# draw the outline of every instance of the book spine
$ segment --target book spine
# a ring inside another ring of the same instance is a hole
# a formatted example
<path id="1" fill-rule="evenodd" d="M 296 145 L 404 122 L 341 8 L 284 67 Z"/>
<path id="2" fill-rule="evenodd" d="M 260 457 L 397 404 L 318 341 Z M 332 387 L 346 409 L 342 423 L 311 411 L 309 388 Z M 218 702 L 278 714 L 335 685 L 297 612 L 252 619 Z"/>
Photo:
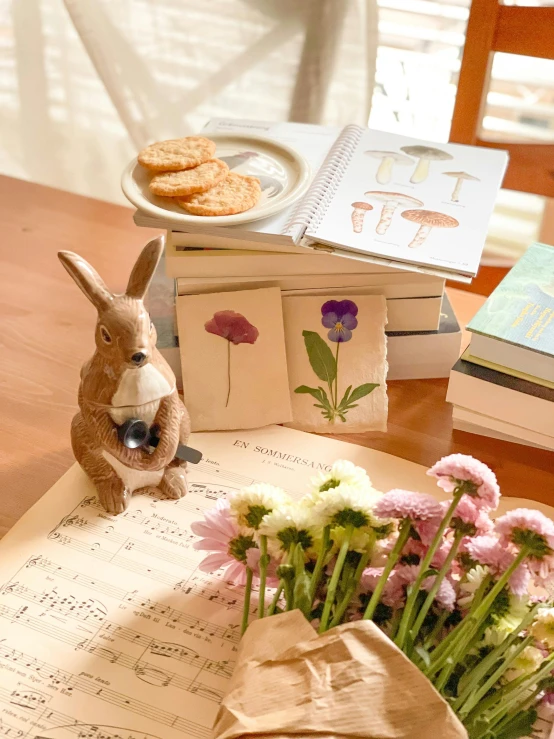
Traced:
<path id="1" fill-rule="evenodd" d="M 328 207 L 360 140 L 364 129 L 356 125 L 348 125 L 343 130 L 334 144 L 306 194 L 300 201 L 283 230 L 283 235 L 289 236 L 297 243 L 309 227 L 312 232 L 316 230 Z"/>

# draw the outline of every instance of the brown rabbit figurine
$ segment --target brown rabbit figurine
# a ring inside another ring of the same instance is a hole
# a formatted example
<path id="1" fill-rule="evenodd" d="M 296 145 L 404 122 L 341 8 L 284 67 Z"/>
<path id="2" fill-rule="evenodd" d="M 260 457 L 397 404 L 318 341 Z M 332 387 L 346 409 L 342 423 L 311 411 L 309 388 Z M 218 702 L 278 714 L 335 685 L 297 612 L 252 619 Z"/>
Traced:
<path id="1" fill-rule="evenodd" d="M 156 331 L 144 306 L 143 299 L 163 250 L 163 238 L 159 237 L 146 245 L 132 270 L 124 295 L 113 295 L 95 270 L 80 255 L 62 250 L 58 255 L 63 265 L 98 311 L 95 335 L 96 352 L 82 367 L 78 399 L 80 410 L 73 419 L 71 431 L 72 446 L 75 457 L 96 486 L 100 502 L 109 513 L 116 514 L 126 510 L 133 492 L 156 488 L 169 497 L 178 499 L 187 493 L 186 464 L 175 458 L 178 443 L 186 444 L 190 431 L 189 415 L 177 393 L 174 373 L 156 348 Z M 152 453 L 143 448 L 129 449 L 118 440 L 118 427 L 130 418 L 140 419 L 156 427 L 160 442 Z"/>

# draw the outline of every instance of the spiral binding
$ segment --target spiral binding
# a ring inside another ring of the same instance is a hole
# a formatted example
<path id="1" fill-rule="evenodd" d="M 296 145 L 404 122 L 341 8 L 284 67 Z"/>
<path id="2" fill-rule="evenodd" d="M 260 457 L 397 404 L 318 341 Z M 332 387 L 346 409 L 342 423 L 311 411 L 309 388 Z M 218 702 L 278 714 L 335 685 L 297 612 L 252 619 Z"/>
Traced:
<path id="1" fill-rule="evenodd" d="M 345 127 L 327 156 L 320 170 L 305 196 L 301 201 L 284 228 L 283 234 L 292 237 L 295 241 L 309 229 L 312 233 L 316 231 L 322 220 L 345 171 L 352 157 L 363 132 L 363 128 L 357 125 L 352 124 Z"/>

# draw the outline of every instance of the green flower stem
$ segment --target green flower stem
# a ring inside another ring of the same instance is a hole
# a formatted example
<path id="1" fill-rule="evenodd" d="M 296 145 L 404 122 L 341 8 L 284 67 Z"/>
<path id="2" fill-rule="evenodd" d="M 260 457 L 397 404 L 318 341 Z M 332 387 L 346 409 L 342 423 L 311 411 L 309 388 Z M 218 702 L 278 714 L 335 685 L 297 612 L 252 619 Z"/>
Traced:
<path id="1" fill-rule="evenodd" d="M 311 579 L 310 588 L 310 596 L 313 602 L 314 597 L 322 575 L 326 555 L 329 547 L 331 526 L 327 525 L 323 530 L 321 546 L 316 562 Z"/>
<path id="2" fill-rule="evenodd" d="M 472 617 L 473 613 L 482 600 L 492 580 L 491 575 L 486 575 L 477 590 L 472 601 L 469 612 L 465 617 L 441 642 L 432 653 L 429 667 L 425 671 L 428 676 L 432 675 L 442 667 L 444 662 L 435 670 L 433 668 L 435 663 L 452 649 L 456 643 L 462 630 L 462 626 L 466 619 Z"/>
<path id="3" fill-rule="evenodd" d="M 443 535 L 453 516 L 457 506 L 465 490 L 463 484 L 455 488 L 452 501 L 431 543 L 427 552 L 420 565 L 420 569 L 417 577 L 412 587 L 406 603 L 395 642 L 400 649 L 403 649 L 409 626 L 412 621 L 412 613 L 420 588 L 434 556 L 442 541 Z"/>
<path id="4" fill-rule="evenodd" d="M 447 611 L 443 610 L 437 620 L 432 630 L 429 634 L 425 640 L 424 645 L 424 649 L 429 650 L 442 630 L 444 626 L 446 621 L 451 614 Z"/>
<path id="5" fill-rule="evenodd" d="M 334 604 L 337 587 L 344 564 L 352 536 L 355 528 L 349 523 L 345 528 L 344 538 L 340 548 L 329 584 L 325 601 L 319 629 L 319 633 L 323 633 L 327 630 L 332 606 Z"/>
<path id="6" fill-rule="evenodd" d="M 267 550 L 267 535 L 260 535 L 260 542 L 259 540 L 260 552 L 259 568 L 260 574 L 259 596 L 258 611 L 258 617 L 263 618 L 265 614 L 265 597 L 267 574 L 267 569 L 269 561 Z"/>
<path id="7" fill-rule="evenodd" d="M 293 610 L 294 604 L 293 585 L 290 580 L 284 580 L 284 588 L 286 603 L 286 611 L 290 611 Z"/>
<path id="8" fill-rule="evenodd" d="M 231 385 L 231 343 L 228 339 L 228 349 L 227 353 L 228 367 L 228 390 L 226 402 L 225 407 L 228 407 L 229 399 L 230 399 Z"/>
<path id="9" fill-rule="evenodd" d="M 274 615 L 280 598 L 283 591 L 283 581 L 281 580 L 273 598 L 271 603 L 268 608 L 267 613 L 268 616 Z"/>
<path id="10" fill-rule="evenodd" d="M 469 638 L 465 639 L 459 639 L 453 652 L 447 657 L 446 662 L 439 676 L 432 681 L 437 691 L 440 692 L 445 688 L 453 672 L 460 661 L 468 653 L 475 647 L 482 638 L 487 626 L 484 622 L 477 630 L 472 632 Z"/>
<path id="11" fill-rule="evenodd" d="M 241 631 L 241 636 L 244 634 L 248 625 L 248 620 L 249 616 L 251 595 L 253 574 L 252 569 L 246 566 L 246 581 L 244 597 L 244 601 L 242 618 Z"/>
<path id="12" fill-rule="evenodd" d="M 338 368 L 339 350 L 341 342 L 337 341 L 335 360 L 336 371 L 335 376 L 335 383 L 334 398 L 333 405 L 335 411 L 337 410 L 338 398 Z"/>
<path id="13" fill-rule="evenodd" d="M 511 634 L 498 645 L 482 660 L 470 671 L 466 674 L 460 682 L 461 689 L 456 700 L 452 705 L 453 709 L 457 711 L 463 710 L 464 714 L 468 714 L 472 707 L 466 710 L 468 701 L 471 695 L 480 682 L 486 675 L 492 667 L 503 655 L 506 651 L 519 637 L 519 635 L 533 620 L 539 604 L 536 604 L 525 616 Z"/>
<path id="14" fill-rule="evenodd" d="M 435 581 L 429 591 L 416 619 L 411 632 L 412 640 L 414 644 L 427 614 L 433 604 L 435 597 L 439 590 L 441 583 L 450 570 L 450 566 L 457 553 L 461 541 L 464 535 L 463 533 L 457 530 L 450 550 L 442 567 L 439 572 L 435 577 Z"/>
<path id="15" fill-rule="evenodd" d="M 488 710 L 495 706 L 499 701 L 516 690 L 519 690 L 519 686 L 527 679 L 527 675 L 523 675 L 515 679 L 504 685 L 492 694 L 483 700 L 465 717 L 463 722 L 466 726 L 470 726 L 482 715 Z"/>
<path id="16" fill-rule="evenodd" d="M 466 716 L 472 709 L 500 679 L 504 673 L 513 663 L 525 648 L 533 642 L 534 636 L 528 636 L 520 642 L 510 655 L 506 656 L 499 667 L 494 671 L 480 687 L 473 692 L 459 711 L 460 718 Z"/>
<path id="17" fill-rule="evenodd" d="M 521 704 L 525 705 L 533 696 L 529 694 L 525 695 L 526 691 L 535 689 L 536 684 L 545 677 L 549 675 L 552 670 L 552 662 L 554 659 L 554 654 L 551 654 L 534 673 L 528 676 L 519 686 L 518 690 L 513 692 L 503 701 L 501 700 L 499 705 L 495 706 L 487 716 L 492 725 L 500 720 L 499 717 L 508 712 L 513 710 Z M 542 688 L 537 688 L 536 693 L 540 692 Z"/>
<path id="18" fill-rule="evenodd" d="M 371 551 L 363 552 L 350 585 L 346 591 L 344 596 L 336 610 L 330 625 L 331 628 L 339 624 L 357 588 L 363 572 L 366 567 L 371 555 Z"/>
<path id="19" fill-rule="evenodd" d="M 363 618 L 366 619 L 372 619 L 389 576 L 398 560 L 410 533 L 411 527 L 411 519 L 405 519 L 400 526 L 398 537 L 393 548 L 388 557 L 382 573 L 376 584 L 375 589 L 367 605 Z"/>
<path id="20" fill-rule="evenodd" d="M 503 589 L 509 580 L 512 574 L 528 555 L 529 551 L 528 547 L 522 547 L 513 562 L 502 575 L 490 591 L 483 599 L 476 608 L 475 611 L 464 618 L 452 633 L 457 632 L 456 637 L 456 642 L 459 643 L 462 635 L 469 641 L 482 622 L 487 616 L 490 608 L 493 604 L 496 598 Z M 445 648 L 443 641 L 440 657 L 436 660 L 434 651 L 431 660 L 431 666 L 433 673 L 438 671 L 440 662 L 442 659 L 442 667 L 445 663 L 444 655 L 448 655 L 450 646 Z M 426 674 L 432 674 L 429 669 Z"/>

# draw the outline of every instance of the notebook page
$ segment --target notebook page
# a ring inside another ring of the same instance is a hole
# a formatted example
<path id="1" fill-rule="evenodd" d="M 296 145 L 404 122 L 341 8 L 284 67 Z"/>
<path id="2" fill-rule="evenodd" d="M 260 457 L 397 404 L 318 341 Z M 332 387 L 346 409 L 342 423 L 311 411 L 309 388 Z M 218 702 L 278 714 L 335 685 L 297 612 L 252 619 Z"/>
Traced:
<path id="1" fill-rule="evenodd" d="M 368 254 L 469 275 L 476 274 L 497 192 L 501 184 L 507 162 L 507 155 L 504 151 L 451 144 L 437 144 L 386 132 L 365 130 L 325 211 L 305 232 L 308 237 Z"/>

